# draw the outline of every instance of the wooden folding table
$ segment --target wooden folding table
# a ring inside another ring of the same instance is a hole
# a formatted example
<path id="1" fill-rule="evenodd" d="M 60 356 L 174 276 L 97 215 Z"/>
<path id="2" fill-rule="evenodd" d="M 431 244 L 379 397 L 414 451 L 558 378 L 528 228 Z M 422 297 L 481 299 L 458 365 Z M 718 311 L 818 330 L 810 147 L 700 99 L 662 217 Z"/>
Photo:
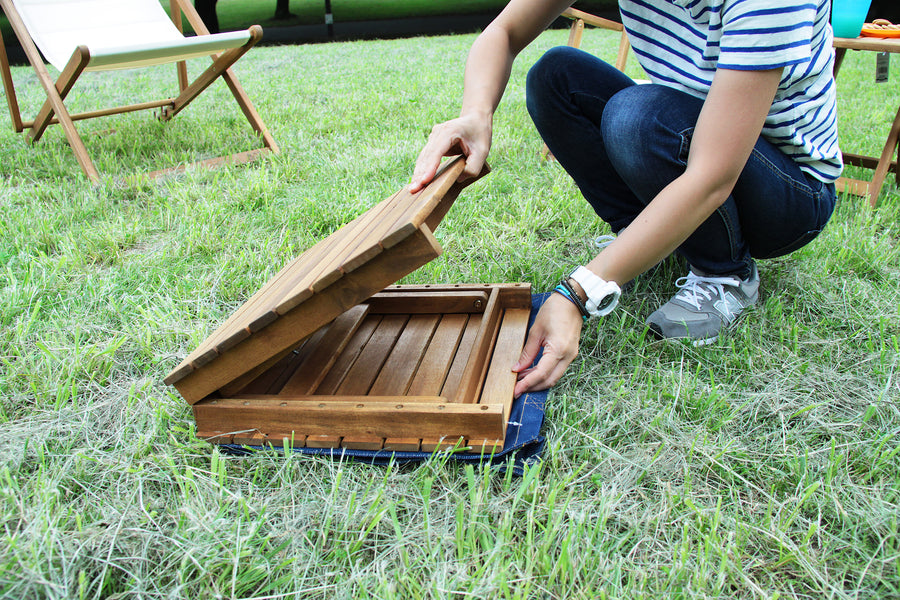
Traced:
<path id="1" fill-rule="evenodd" d="M 454 446 L 486 453 L 503 446 L 517 376 L 511 370 L 522 349 L 530 313 L 531 293 L 529 284 L 390 285 L 443 252 L 432 233 L 466 183 L 457 183 L 465 162 L 459 157 L 447 163 L 428 187 L 413 195 L 403 188 L 291 261 L 165 378 L 193 408 L 198 435 L 215 443 L 266 444 L 399 451 L 425 451 Z"/>

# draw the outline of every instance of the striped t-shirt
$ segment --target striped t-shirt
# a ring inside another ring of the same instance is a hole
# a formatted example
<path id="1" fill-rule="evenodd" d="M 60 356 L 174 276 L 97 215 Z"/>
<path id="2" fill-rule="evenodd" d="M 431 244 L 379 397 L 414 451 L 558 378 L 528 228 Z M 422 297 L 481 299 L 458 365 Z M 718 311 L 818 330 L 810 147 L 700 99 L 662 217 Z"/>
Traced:
<path id="1" fill-rule="evenodd" d="M 653 82 L 669 86 L 705 99 L 717 68 L 737 70 L 757 70 L 783 68 L 782 79 L 761 134 L 795 160 L 804 171 L 825 182 L 835 181 L 842 171 L 842 160 L 838 145 L 835 88 L 832 72 L 833 61 L 832 32 L 829 23 L 829 0 L 618 0 L 622 19 L 639 62 Z"/>

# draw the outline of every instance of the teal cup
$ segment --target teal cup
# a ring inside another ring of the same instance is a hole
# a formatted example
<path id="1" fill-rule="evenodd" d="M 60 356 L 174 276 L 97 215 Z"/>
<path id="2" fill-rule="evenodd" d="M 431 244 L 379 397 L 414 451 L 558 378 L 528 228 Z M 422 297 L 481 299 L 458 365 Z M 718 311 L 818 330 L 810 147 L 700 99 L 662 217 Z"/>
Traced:
<path id="1" fill-rule="evenodd" d="M 851 38 L 855 38 L 859 36 L 872 0 L 833 0 L 832 5 L 831 21 L 835 37 Z"/>

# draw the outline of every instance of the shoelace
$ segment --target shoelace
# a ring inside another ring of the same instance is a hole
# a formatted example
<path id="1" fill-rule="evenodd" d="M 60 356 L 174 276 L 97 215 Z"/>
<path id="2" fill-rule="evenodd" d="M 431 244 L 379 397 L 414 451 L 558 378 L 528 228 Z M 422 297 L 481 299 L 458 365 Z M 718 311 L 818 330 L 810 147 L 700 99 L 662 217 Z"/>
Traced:
<path id="1" fill-rule="evenodd" d="M 606 235 L 602 235 L 594 239 L 594 243 L 595 247 L 599 250 L 603 249 L 610 245 L 616 238 L 616 236 L 608 234 Z"/>
<path id="2" fill-rule="evenodd" d="M 725 292 L 723 286 L 727 285 L 737 287 L 741 284 L 740 280 L 734 277 L 716 277 L 700 276 L 691 271 L 687 276 L 680 278 L 676 281 L 676 286 L 681 290 L 676 294 L 676 298 L 681 299 L 692 305 L 699 310 L 700 308 L 701 298 L 707 300 L 711 300 L 715 294 L 719 298 L 725 298 Z"/>

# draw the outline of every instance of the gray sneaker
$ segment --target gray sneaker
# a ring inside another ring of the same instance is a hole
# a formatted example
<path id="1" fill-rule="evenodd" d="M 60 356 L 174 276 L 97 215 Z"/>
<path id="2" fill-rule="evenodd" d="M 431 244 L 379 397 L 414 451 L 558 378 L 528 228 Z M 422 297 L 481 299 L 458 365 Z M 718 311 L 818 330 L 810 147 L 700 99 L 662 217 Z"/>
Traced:
<path id="1" fill-rule="evenodd" d="M 695 346 L 709 344 L 716 340 L 720 332 L 732 323 L 747 308 L 755 305 L 758 299 L 759 279 L 757 268 L 754 263 L 750 276 L 745 280 L 735 277 L 713 277 L 690 271 L 688 275 L 677 280 L 676 285 L 680 289 L 673 298 L 649 316 L 647 322 L 651 331 L 662 338 L 690 338 Z"/>

